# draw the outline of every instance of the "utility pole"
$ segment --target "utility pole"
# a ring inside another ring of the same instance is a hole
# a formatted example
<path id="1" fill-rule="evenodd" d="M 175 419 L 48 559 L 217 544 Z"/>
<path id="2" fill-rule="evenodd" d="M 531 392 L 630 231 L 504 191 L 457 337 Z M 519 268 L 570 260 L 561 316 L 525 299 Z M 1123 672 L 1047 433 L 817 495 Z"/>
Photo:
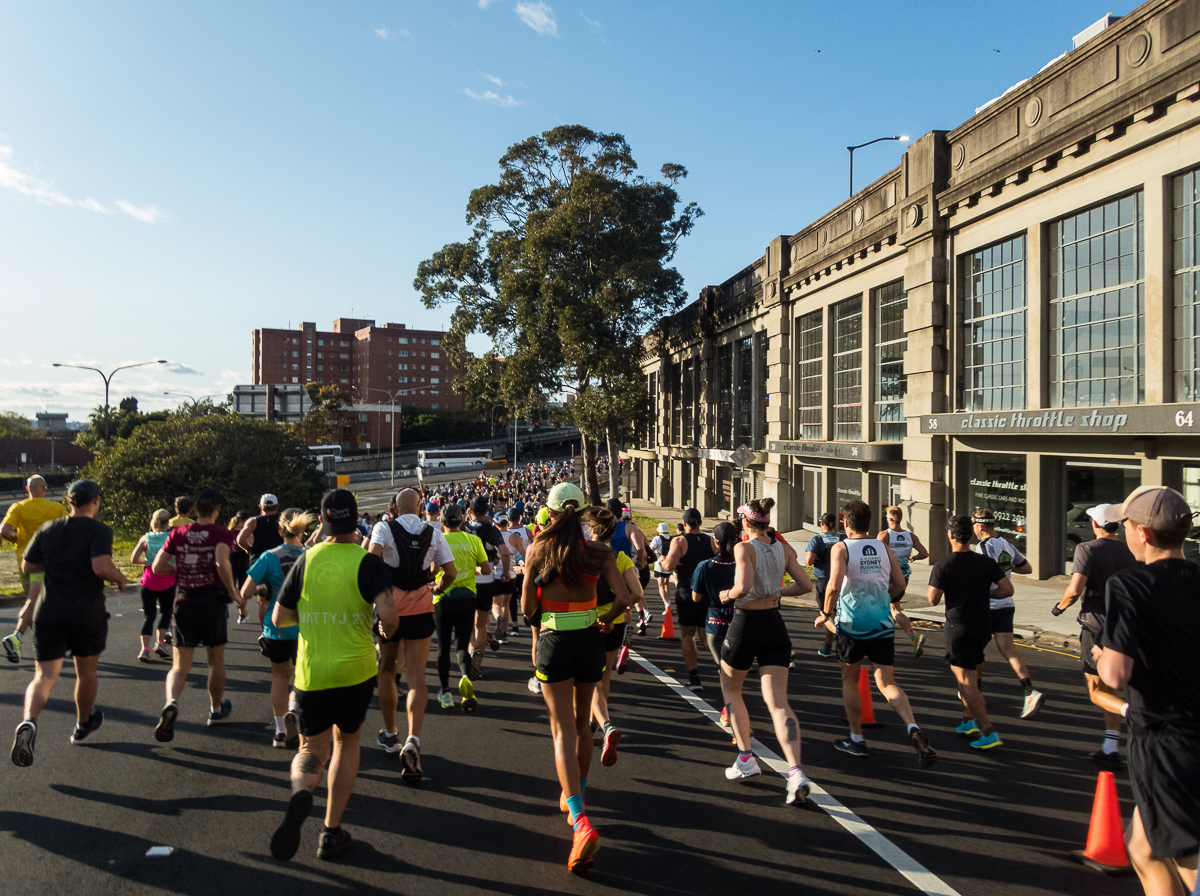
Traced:
<path id="1" fill-rule="evenodd" d="M 105 444 L 109 442 L 110 419 L 109 402 L 110 384 L 117 371 L 155 364 L 167 364 L 166 359 L 158 359 L 153 361 L 141 362 L 134 364 L 121 366 L 116 368 L 106 375 L 102 370 L 93 367 L 58 363 L 53 363 L 53 367 L 64 367 L 89 370 L 99 373 L 103 378 L 105 385 Z"/>

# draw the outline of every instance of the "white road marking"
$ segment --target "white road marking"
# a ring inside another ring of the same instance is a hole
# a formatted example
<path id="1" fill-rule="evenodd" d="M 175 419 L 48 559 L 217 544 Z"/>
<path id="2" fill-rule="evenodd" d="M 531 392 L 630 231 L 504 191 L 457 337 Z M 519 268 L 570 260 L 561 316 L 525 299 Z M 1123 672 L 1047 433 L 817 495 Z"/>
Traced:
<path id="1" fill-rule="evenodd" d="M 921 891 L 930 896 L 962 896 L 955 889 L 939 878 L 858 816 L 816 783 L 812 781 L 809 799 L 827 813 L 845 829 L 882 858 Z M 674 691 L 695 709 L 720 727 L 720 712 L 649 661 L 631 650 L 629 656 L 662 683 Z M 786 779 L 788 769 L 786 761 L 755 737 L 752 741 L 753 752 L 768 766 Z"/>

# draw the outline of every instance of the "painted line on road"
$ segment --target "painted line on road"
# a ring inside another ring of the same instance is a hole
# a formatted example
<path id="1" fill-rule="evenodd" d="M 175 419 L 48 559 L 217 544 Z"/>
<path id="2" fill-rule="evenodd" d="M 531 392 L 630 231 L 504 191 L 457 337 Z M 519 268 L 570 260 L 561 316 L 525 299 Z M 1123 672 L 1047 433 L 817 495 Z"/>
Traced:
<path id="1" fill-rule="evenodd" d="M 921 891 L 932 896 L 962 896 L 957 891 L 926 868 L 817 784 L 812 781 L 810 799 L 850 833 L 883 859 Z M 720 712 L 651 662 L 631 650 L 629 656 L 662 683 L 675 692 L 694 708 L 720 728 Z M 752 738 L 753 752 L 780 776 L 787 778 L 788 764 L 777 754 L 757 739 Z"/>

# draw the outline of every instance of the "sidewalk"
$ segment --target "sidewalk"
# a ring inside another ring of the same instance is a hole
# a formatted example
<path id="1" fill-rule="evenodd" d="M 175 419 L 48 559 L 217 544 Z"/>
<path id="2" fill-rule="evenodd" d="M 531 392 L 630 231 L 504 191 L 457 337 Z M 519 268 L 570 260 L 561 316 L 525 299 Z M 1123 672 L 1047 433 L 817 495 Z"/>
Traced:
<path id="1" fill-rule="evenodd" d="M 1077 652 L 1079 630 L 1076 620 L 1077 611 L 1075 606 L 1057 618 L 1049 612 L 1061 597 L 1069 580 L 1067 575 L 1059 575 L 1045 581 L 1038 581 L 1032 576 L 1013 575 L 1016 608 L 1014 632 L 1018 637 L 1055 649 Z M 928 560 L 911 564 L 911 576 L 903 607 L 908 617 L 940 623 L 944 621 L 944 606 L 930 607 L 925 596 L 932 567 Z M 645 500 L 635 499 L 629 502 L 631 510 L 651 518 L 669 523 L 674 531 L 674 525 L 682 520 L 682 509 L 655 505 Z M 801 529 L 781 533 L 799 552 L 803 561 L 803 548 L 816 532 Z M 816 602 L 811 595 L 796 599 L 784 599 L 788 604 L 816 608 Z M 721 520 L 705 516 L 702 523 L 703 531 L 709 531 Z"/>

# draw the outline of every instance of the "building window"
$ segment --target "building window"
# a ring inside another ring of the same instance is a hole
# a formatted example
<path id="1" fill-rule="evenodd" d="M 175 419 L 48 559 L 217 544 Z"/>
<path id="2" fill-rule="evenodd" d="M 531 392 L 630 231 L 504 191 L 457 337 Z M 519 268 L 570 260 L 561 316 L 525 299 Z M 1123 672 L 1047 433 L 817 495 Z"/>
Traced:
<path id="1" fill-rule="evenodd" d="M 1018 409 L 1026 408 L 1026 359 L 1027 305 L 1025 236 L 1022 235 L 971 253 L 966 260 L 965 282 L 966 288 L 964 318 L 966 329 L 964 336 L 963 405 L 966 410 L 979 411 Z"/>
<path id="2" fill-rule="evenodd" d="M 401 350 L 399 351 L 398 352 L 398 356 L 401 357 L 408 357 L 408 351 L 406 350 Z"/>
<path id="3" fill-rule="evenodd" d="M 440 340 L 438 339 L 433 339 L 435 340 L 431 340 L 431 345 L 436 346 L 440 346 Z"/>
<path id="4" fill-rule="evenodd" d="M 324 340 L 322 339 L 318 339 L 317 342 L 318 346 L 323 346 L 324 344 Z"/>
<path id="5" fill-rule="evenodd" d="M 681 441 L 685 444 L 694 444 L 696 391 L 695 386 L 695 370 L 696 364 L 694 359 L 690 358 L 684 361 L 681 368 L 682 382 L 682 420 Z"/>
<path id="6" fill-rule="evenodd" d="M 433 371 L 440 371 L 440 365 L 431 365 L 430 368 Z"/>
<path id="7" fill-rule="evenodd" d="M 292 378 L 292 383 L 294 384 L 298 383 L 298 377 L 294 376 Z"/>
<path id="8" fill-rule="evenodd" d="M 408 339 L 405 337 L 398 337 L 398 340 L 397 340 L 399 344 L 408 344 Z"/>
<path id="9" fill-rule="evenodd" d="M 833 330 L 834 406 L 834 440 L 855 441 L 862 439 L 862 298 L 858 297 L 834 305 L 832 325 Z"/>
<path id="10" fill-rule="evenodd" d="M 292 341 L 293 344 L 298 344 L 298 337 L 293 337 L 291 341 Z"/>
<path id="11" fill-rule="evenodd" d="M 434 359 L 440 359 L 440 352 L 430 352 L 430 357 Z"/>
<path id="12" fill-rule="evenodd" d="M 717 404 L 716 427 L 716 448 L 733 449 L 733 343 L 727 343 L 718 347 L 717 358 Z"/>
<path id="13" fill-rule="evenodd" d="M 291 357 L 296 358 L 300 357 L 299 356 L 299 352 L 298 351 L 294 351 L 291 353 Z"/>
<path id="14" fill-rule="evenodd" d="M 658 383 L 658 373 L 652 373 L 646 376 L 647 385 L 648 419 L 643 447 L 649 449 L 655 448 L 657 443 L 658 407 L 657 397 Z"/>
<path id="15" fill-rule="evenodd" d="M 433 409 L 439 409 L 441 404 L 437 402 L 433 402 L 431 405 L 432 410 Z"/>
<path id="16" fill-rule="evenodd" d="M 754 387 L 753 336 L 749 336 L 736 340 L 734 346 L 735 356 L 735 423 L 734 444 L 739 447 L 743 444 L 749 445 L 753 439 L 754 423 Z"/>
<path id="17" fill-rule="evenodd" d="M 297 370 L 299 369 L 299 365 L 297 364 L 291 364 L 292 370 Z"/>
<path id="18" fill-rule="evenodd" d="M 903 441 L 906 430 L 903 402 L 906 390 L 906 380 L 903 368 L 903 356 L 907 346 L 904 316 L 907 305 L 907 294 L 900 280 L 874 290 L 876 338 L 876 421 L 878 425 L 876 439 L 882 441 Z"/>
<path id="19" fill-rule="evenodd" d="M 1051 360 L 1050 406 L 1055 407 L 1091 406 L 1141 403 L 1144 399 L 1144 291 L 1143 206 L 1141 193 L 1135 193 L 1057 221 L 1050 226 Z"/>
<path id="20" fill-rule="evenodd" d="M 1174 178 L 1174 325 L 1175 401 L 1196 401 L 1200 391 L 1200 168 Z"/>
<path id="21" fill-rule="evenodd" d="M 323 371 L 324 368 L 323 365 L 317 365 L 318 372 L 319 371 Z"/>
<path id="22" fill-rule="evenodd" d="M 318 381 L 318 384 L 322 384 L 325 382 L 324 381 L 323 377 L 319 377 L 317 381 Z"/>
<path id="23" fill-rule="evenodd" d="M 816 311 L 798 318 L 796 327 L 797 361 L 797 411 L 796 434 L 798 438 L 818 440 L 822 438 L 823 399 L 822 388 L 823 330 L 822 312 Z"/>
<path id="24" fill-rule="evenodd" d="M 440 378 L 436 377 L 432 377 L 431 379 L 430 377 L 430 383 L 433 384 L 440 384 Z"/>
<path id="25" fill-rule="evenodd" d="M 670 397 L 671 406 L 670 429 L 668 444 L 679 445 L 682 426 L 682 398 L 680 368 L 680 364 L 672 364 L 667 367 L 665 389 Z"/>
<path id="26" fill-rule="evenodd" d="M 754 412 L 753 449 L 762 450 L 766 449 L 767 408 L 769 404 L 769 394 L 767 390 L 769 338 L 765 330 L 755 333 L 756 377 L 755 385 L 757 402 Z"/>

